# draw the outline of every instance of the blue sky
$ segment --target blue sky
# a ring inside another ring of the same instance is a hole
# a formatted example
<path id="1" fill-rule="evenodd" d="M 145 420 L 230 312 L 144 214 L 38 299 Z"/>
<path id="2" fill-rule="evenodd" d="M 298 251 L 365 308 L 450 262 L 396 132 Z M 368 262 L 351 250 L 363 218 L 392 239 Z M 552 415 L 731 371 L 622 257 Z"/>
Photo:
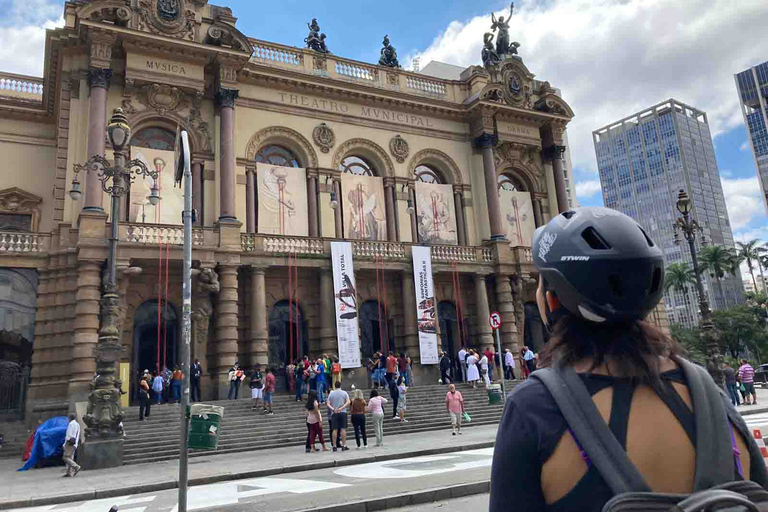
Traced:
<path id="1" fill-rule="evenodd" d="M 751 152 L 745 147 L 747 140 L 732 74 L 768 59 L 768 31 L 764 30 L 768 13 L 768 0 L 575 0 L 517 0 L 510 30 L 513 39 L 521 43 L 520 54 L 531 71 L 559 88 L 576 113 L 568 131 L 581 204 L 590 205 L 602 204 L 590 131 L 671 97 L 707 112 L 715 143 L 716 153 L 735 237 L 758 237 L 768 242 L 768 218 L 762 205 Z M 509 4 L 505 1 L 434 0 L 374 2 L 369 0 L 315 1 L 286 0 L 267 2 L 248 0 L 218 0 L 214 3 L 231 7 L 242 32 L 251 37 L 302 47 L 308 20 L 317 17 L 332 53 L 367 62 L 377 62 L 383 34 L 388 34 L 404 66 L 410 68 L 412 58 L 419 55 L 422 66 L 433 59 L 463 66 L 478 64 L 483 34 L 490 29 L 490 12 L 508 15 Z M 6 14 L 0 22 L 0 70 L 41 75 L 45 28 L 61 23 L 63 0 L 0 0 L 0 10 Z"/>

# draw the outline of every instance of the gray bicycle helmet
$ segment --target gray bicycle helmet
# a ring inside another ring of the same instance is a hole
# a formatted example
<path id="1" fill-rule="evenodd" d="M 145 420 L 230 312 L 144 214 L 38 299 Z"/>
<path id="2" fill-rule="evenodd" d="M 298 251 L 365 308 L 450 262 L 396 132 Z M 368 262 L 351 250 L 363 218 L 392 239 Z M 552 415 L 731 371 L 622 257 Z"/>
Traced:
<path id="1" fill-rule="evenodd" d="M 664 263 L 661 251 L 648 236 L 641 226 L 630 217 L 616 210 L 600 207 L 582 207 L 563 212 L 535 231 L 532 247 L 534 263 L 546 283 L 546 289 L 555 292 L 564 308 L 572 314 L 593 322 L 611 322 L 644 319 L 659 302 L 663 293 Z"/>

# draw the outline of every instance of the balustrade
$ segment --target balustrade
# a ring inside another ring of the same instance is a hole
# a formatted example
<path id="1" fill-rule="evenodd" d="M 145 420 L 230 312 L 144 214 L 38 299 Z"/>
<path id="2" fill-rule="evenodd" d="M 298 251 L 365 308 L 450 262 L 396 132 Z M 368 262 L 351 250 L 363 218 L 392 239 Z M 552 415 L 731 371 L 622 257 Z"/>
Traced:
<path id="1" fill-rule="evenodd" d="M 393 242 L 373 241 L 355 241 L 353 244 L 353 255 L 365 258 L 398 259 L 404 259 L 406 256 L 406 248 L 405 244 Z"/>
<path id="2" fill-rule="evenodd" d="M 414 89 L 431 94 L 440 95 L 446 95 L 446 84 L 436 81 L 430 80 L 408 75 L 410 76 L 406 76 L 406 86 L 409 88 Z"/>
<path id="3" fill-rule="evenodd" d="M 372 82 L 377 80 L 377 70 L 374 68 L 348 62 L 336 61 L 335 66 L 335 70 L 336 74 L 352 78 L 359 80 L 363 80 Z"/>
<path id="4" fill-rule="evenodd" d="M 152 224 L 125 224 L 125 241 L 131 243 L 145 244 L 178 245 L 183 245 L 184 241 L 184 230 L 183 226 Z M 200 246 L 204 245 L 204 228 L 193 228 L 192 235 L 192 240 L 193 246 Z"/>
<path id="5" fill-rule="evenodd" d="M 468 262 L 474 262 L 477 258 L 477 252 L 475 248 L 476 247 L 436 245 L 431 247 L 431 257 L 433 261 L 445 261 Z"/>
<path id="6" fill-rule="evenodd" d="M 325 253 L 325 249 L 323 241 L 319 239 L 299 237 L 288 237 L 264 236 L 264 253 L 289 253 L 321 255 Z"/>
<path id="7" fill-rule="evenodd" d="M 42 78 L 29 77 L 21 75 L 17 75 L 8 73 L 0 73 L 0 96 L 6 96 L 42 100 L 43 90 L 43 82 Z"/>
<path id="8" fill-rule="evenodd" d="M 50 235 L 46 234 L 15 232 L 0 232 L 0 253 L 40 253 L 46 251 Z"/>
<path id="9" fill-rule="evenodd" d="M 303 66 L 303 54 L 297 51 L 266 43 L 250 40 L 253 46 L 254 52 L 251 60 L 255 62 L 259 62 L 283 64 L 293 66 Z"/>

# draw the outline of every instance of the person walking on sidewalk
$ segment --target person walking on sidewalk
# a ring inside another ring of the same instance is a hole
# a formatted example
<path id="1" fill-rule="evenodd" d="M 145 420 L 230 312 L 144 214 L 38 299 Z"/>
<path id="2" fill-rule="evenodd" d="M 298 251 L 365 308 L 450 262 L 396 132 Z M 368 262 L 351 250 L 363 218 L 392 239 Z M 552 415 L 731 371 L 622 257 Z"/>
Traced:
<path id="1" fill-rule="evenodd" d="M 378 391 L 376 389 L 371 390 L 369 403 L 368 404 L 368 409 L 371 414 L 374 426 L 376 441 L 376 446 L 378 447 L 383 445 L 383 432 L 384 410 L 384 406 L 387 402 L 386 398 L 379 395 Z"/>
<path id="2" fill-rule="evenodd" d="M 477 365 L 478 359 L 476 353 L 471 349 L 466 357 L 467 375 L 467 379 L 469 383 L 471 383 L 473 389 L 476 389 L 477 381 L 481 380 L 479 370 Z"/>
<path id="3" fill-rule="evenodd" d="M 332 360 L 331 367 L 331 376 L 332 382 L 331 386 L 335 387 L 336 382 L 341 383 L 342 379 L 342 370 L 340 362 L 338 357 L 334 356 Z"/>
<path id="4" fill-rule="evenodd" d="M 756 392 L 754 386 L 754 368 L 748 363 L 746 359 L 742 359 L 738 374 L 741 382 L 744 386 L 746 395 L 746 405 L 757 405 Z M 750 394 L 752 397 L 752 402 L 749 401 Z"/>
<path id="5" fill-rule="evenodd" d="M 333 451 L 337 451 L 338 439 L 341 438 L 341 447 L 342 451 L 347 451 L 346 440 L 347 416 L 347 408 L 350 404 L 350 398 L 346 391 L 341 389 L 341 384 L 340 382 L 335 385 L 335 389 L 329 394 L 328 401 L 329 407 L 333 413 L 332 420 L 332 439 Z"/>
<path id="6" fill-rule="evenodd" d="M 63 449 L 64 453 L 62 459 L 67 467 L 64 477 L 72 477 L 77 475 L 81 469 L 81 468 L 74 460 L 80 437 L 80 426 L 77 421 L 77 417 L 75 413 L 72 413 L 68 416 L 70 420 L 66 431 Z"/>
<path id="7" fill-rule="evenodd" d="M 240 385 L 244 377 L 244 374 L 236 361 L 235 364 L 230 368 L 229 373 L 230 388 L 229 389 L 227 399 L 230 400 L 234 399 L 237 400 L 238 398 Z"/>
<path id="8" fill-rule="evenodd" d="M 461 434 L 461 426 L 462 416 L 464 412 L 464 402 L 461 392 L 457 391 L 454 384 L 449 384 L 449 390 L 446 395 L 446 401 L 445 401 L 447 410 L 451 418 L 452 428 L 452 435 Z"/>
<path id="9" fill-rule="evenodd" d="M 197 402 L 201 401 L 200 381 L 203 371 L 199 359 L 195 359 L 190 369 L 190 384 L 191 402 Z"/>
<path id="10" fill-rule="evenodd" d="M 366 422 L 366 418 L 365 414 L 367 409 L 365 400 L 363 397 L 363 392 L 359 389 L 355 389 L 353 392 L 353 397 L 350 409 L 356 444 L 359 450 L 361 447 L 361 437 L 363 442 L 363 448 L 367 448 Z"/>
<path id="11" fill-rule="evenodd" d="M 398 394 L 397 410 L 400 422 L 406 423 L 409 421 L 405 418 L 407 407 L 407 401 L 406 399 L 407 387 L 404 382 L 404 378 L 402 376 L 398 378 L 397 384 Z"/>
<path id="12" fill-rule="evenodd" d="M 263 376 L 259 365 L 257 364 L 251 376 L 249 386 L 251 390 L 252 406 L 252 410 L 257 410 L 262 403 L 263 391 Z M 264 412 L 267 410 L 264 407 Z"/>
<path id="13" fill-rule="evenodd" d="M 447 353 L 441 350 L 441 356 L 439 362 L 439 368 L 441 373 L 441 377 L 439 383 L 444 385 L 450 383 L 451 381 L 449 374 L 451 363 L 450 359 Z"/>
<path id="14" fill-rule="evenodd" d="M 152 389 L 154 393 L 156 404 L 159 405 L 162 403 L 163 389 L 164 383 L 163 378 L 158 372 L 154 378 L 152 382 Z"/>
<path id="15" fill-rule="evenodd" d="M 139 421 L 142 421 L 150 415 L 150 411 L 151 399 L 149 395 L 150 390 L 149 381 L 150 376 L 148 370 L 145 370 L 139 384 Z"/>
<path id="16" fill-rule="evenodd" d="M 276 380 L 273 369 L 271 367 L 267 367 L 267 373 L 265 379 L 264 378 L 263 399 L 265 408 L 264 411 L 266 414 L 271 416 L 274 414 L 272 409 L 273 407 L 273 396 L 275 389 Z"/>
<path id="17" fill-rule="evenodd" d="M 515 373 L 514 375 L 515 364 L 514 357 L 512 353 L 509 349 L 505 349 L 504 354 L 505 379 L 510 380 L 515 380 Z"/>
<path id="18" fill-rule="evenodd" d="M 323 435 L 322 422 L 322 418 L 320 410 L 320 405 L 315 391 L 309 391 L 307 401 L 305 408 L 307 414 L 306 421 L 308 429 L 308 434 L 306 446 L 306 452 L 314 451 L 318 451 L 315 447 L 315 439 L 318 437 L 322 447 L 322 451 L 327 451 Z"/>
<path id="19" fill-rule="evenodd" d="M 738 386 L 736 376 L 734 369 L 730 367 L 727 363 L 723 363 L 723 373 L 725 381 L 726 388 L 728 392 L 729 397 L 732 403 L 732 405 L 737 406 L 741 405 L 737 389 Z"/>
<path id="20" fill-rule="evenodd" d="M 523 359 L 528 371 L 528 375 L 535 371 L 536 367 L 536 357 L 533 351 L 529 347 L 525 346 L 523 349 Z"/>
<path id="21" fill-rule="evenodd" d="M 467 370 L 468 372 L 466 359 L 468 354 L 465 346 L 462 345 L 460 350 L 458 353 L 458 359 L 461 369 L 460 382 L 468 382 Z"/>

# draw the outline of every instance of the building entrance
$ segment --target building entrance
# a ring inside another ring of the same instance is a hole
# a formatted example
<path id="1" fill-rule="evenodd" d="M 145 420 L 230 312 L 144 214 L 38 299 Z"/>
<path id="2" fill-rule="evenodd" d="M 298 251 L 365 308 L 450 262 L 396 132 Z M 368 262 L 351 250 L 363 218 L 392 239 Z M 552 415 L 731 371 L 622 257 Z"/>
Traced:
<path id="1" fill-rule="evenodd" d="M 389 320 L 386 316 L 386 310 L 377 300 L 370 300 L 363 303 L 360 309 L 360 314 L 359 319 L 361 335 L 361 346 L 363 357 L 366 359 L 371 357 L 375 352 L 379 351 L 384 352 L 387 346 L 390 351 L 394 351 L 394 340 L 390 333 L 392 332 Z M 384 342 L 381 340 L 388 340 L 388 343 Z"/>
<path id="2" fill-rule="evenodd" d="M 301 358 L 309 353 L 308 344 L 307 324 L 304 318 L 300 307 L 295 303 L 289 308 L 289 300 L 280 300 L 271 309 L 269 319 L 269 341 L 268 364 L 280 375 L 284 374 L 284 369 L 290 361 Z"/>
<path id="3" fill-rule="evenodd" d="M 178 316 L 176 309 L 171 303 L 164 301 L 160 302 L 160 309 L 156 298 L 144 302 L 137 308 L 134 317 L 133 342 L 133 354 L 131 371 L 133 383 L 131 383 L 132 399 L 136 398 L 136 392 L 138 388 L 138 380 L 146 369 L 153 373 L 166 367 L 172 369 L 178 364 L 177 355 Z"/>

